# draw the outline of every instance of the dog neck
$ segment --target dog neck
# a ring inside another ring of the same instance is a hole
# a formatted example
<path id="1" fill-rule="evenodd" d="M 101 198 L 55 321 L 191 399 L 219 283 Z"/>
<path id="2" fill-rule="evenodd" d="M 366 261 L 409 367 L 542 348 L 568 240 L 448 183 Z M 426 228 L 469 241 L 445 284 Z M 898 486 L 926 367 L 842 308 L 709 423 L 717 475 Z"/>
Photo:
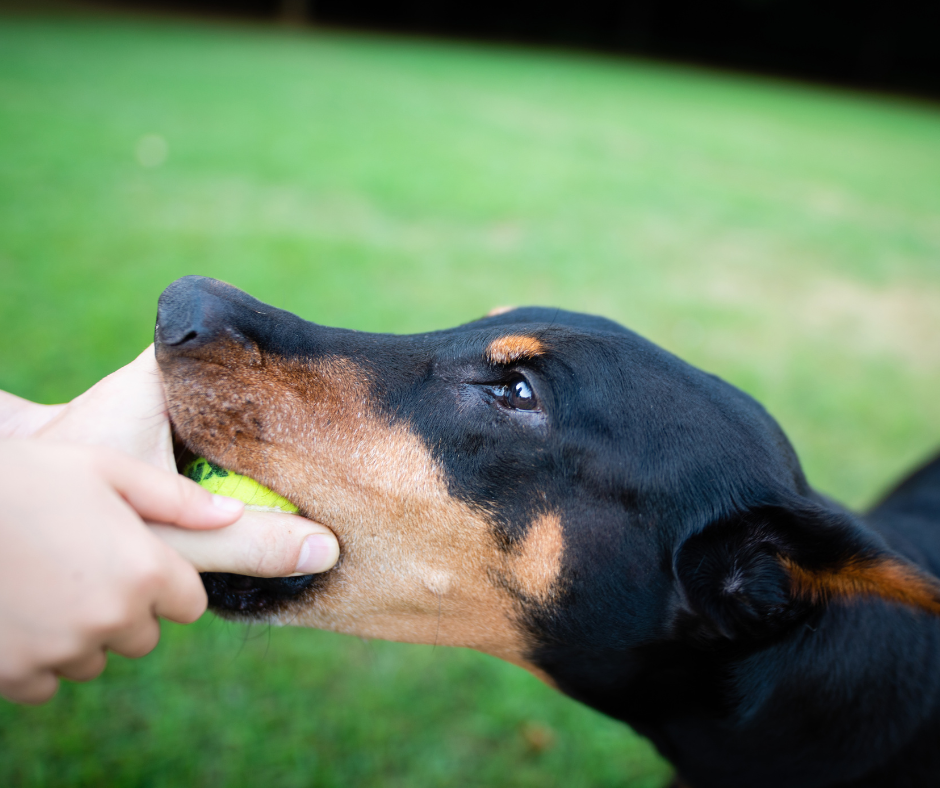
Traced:
<path id="1" fill-rule="evenodd" d="M 911 785 L 911 760 L 921 763 L 926 786 L 940 765 L 935 743 L 940 733 L 940 677 L 934 667 L 940 659 L 940 622 L 921 612 L 878 600 L 862 600 L 829 606 L 779 640 L 751 650 L 734 647 L 706 649 L 680 640 L 602 656 L 592 664 L 556 665 L 548 670 L 564 693 L 628 724 L 651 740 L 691 788 L 734 788 L 812 786 L 893 786 L 891 764 L 905 761 L 904 785 Z M 854 782 L 843 782 L 846 775 L 853 775 Z"/>

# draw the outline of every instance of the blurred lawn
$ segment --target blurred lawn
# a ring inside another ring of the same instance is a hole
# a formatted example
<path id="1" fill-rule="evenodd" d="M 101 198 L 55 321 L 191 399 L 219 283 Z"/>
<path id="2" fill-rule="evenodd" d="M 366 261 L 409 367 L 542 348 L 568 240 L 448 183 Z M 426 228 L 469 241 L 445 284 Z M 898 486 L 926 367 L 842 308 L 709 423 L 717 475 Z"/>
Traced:
<path id="1" fill-rule="evenodd" d="M 940 116 L 937 107 L 685 69 L 592 57 L 342 34 L 80 17 L 0 18 L 0 388 L 47 402 L 69 398 L 133 356 L 150 340 L 157 295 L 172 279 L 191 272 L 215 276 L 320 323 L 401 333 L 444 327 L 475 318 L 496 304 L 551 304 L 609 315 L 754 394 L 782 421 L 819 489 L 859 506 L 940 443 Z M 669 771 L 631 731 L 561 698 L 515 668 L 469 652 L 356 641 L 318 632 L 239 628 L 209 618 L 190 628 L 168 626 L 157 653 L 137 663 L 114 659 L 101 681 L 65 687 L 51 704 L 35 710 L 0 704 L 0 785 L 659 786 Z"/>

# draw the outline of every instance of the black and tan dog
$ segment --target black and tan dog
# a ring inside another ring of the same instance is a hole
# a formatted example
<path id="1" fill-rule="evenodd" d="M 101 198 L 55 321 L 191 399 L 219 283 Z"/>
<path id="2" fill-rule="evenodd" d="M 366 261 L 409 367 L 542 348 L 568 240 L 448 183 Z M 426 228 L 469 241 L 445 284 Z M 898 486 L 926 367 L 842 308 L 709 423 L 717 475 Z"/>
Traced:
<path id="1" fill-rule="evenodd" d="M 696 369 L 609 320 L 548 309 L 519 308 L 453 329 L 414 336 L 377 335 L 323 327 L 266 305 L 216 280 L 188 276 L 169 286 L 160 299 L 156 341 L 176 435 L 189 449 L 270 486 L 336 532 L 343 548 L 340 563 L 326 575 L 269 580 L 223 575 L 204 576 L 213 608 L 239 618 L 282 621 L 374 638 L 472 647 L 524 667 L 567 694 L 627 723 L 650 738 L 690 786 L 769 788 L 773 786 L 932 786 L 940 784 L 940 616 L 940 461 L 925 467 L 865 516 L 856 516 L 811 490 L 782 430 L 755 401 L 726 383 Z"/>

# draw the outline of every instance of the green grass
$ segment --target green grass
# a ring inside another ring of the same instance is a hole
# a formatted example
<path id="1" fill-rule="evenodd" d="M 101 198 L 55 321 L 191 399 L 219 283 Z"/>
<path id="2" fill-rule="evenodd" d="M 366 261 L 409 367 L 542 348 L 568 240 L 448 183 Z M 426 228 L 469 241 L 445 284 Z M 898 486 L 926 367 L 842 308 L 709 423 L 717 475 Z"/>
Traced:
<path id="1" fill-rule="evenodd" d="M 316 321 L 368 330 L 408 332 L 451 326 L 501 304 L 541 303 L 606 314 L 753 393 L 782 421 L 819 489 L 860 506 L 940 443 L 940 112 L 934 106 L 660 65 L 575 55 L 346 34 L 108 18 L 0 17 L 0 388 L 47 402 L 69 398 L 132 356 L 150 340 L 157 295 L 172 279 L 191 272 L 215 276 Z M 0 703 L 0 785 L 354 785 L 661 786 L 669 770 L 628 729 L 567 701 L 519 670 L 474 653 L 358 641 L 300 630 L 246 631 L 208 618 L 192 628 L 168 627 L 156 654 L 134 663 L 115 658 L 99 682 L 66 686 L 49 706 L 30 710 Z M 148 133 L 165 139 L 169 155 L 160 166 L 143 167 L 134 152 Z"/>
<path id="2" fill-rule="evenodd" d="M 473 652 L 362 642 L 327 633 L 240 627 L 207 618 L 191 628 L 167 627 L 157 652 L 137 663 L 114 657 L 104 677 L 91 685 L 66 685 L 52 703 L 34 710 L 0 706 L 0 778 L 5 785 L 221 786 L 466 786 L 660 786 L 667 772 L 647 744 L 625 729 L 557 695 L 521 671 Z"/>

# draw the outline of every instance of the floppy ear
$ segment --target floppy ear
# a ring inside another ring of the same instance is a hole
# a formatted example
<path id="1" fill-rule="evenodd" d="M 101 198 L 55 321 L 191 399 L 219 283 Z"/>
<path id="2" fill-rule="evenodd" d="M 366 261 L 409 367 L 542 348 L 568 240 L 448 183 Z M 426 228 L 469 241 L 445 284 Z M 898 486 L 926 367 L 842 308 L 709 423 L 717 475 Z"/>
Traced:
<path id="1" fill-rule="evenodd" d="M 691 610 L 726 638 L 771 636 L 814 608 L 832 602 L 851 602 L 860 598 L 877 597 L 940 615 L 940 581 L 885 548 L 848 515 L 824 509 L 811 502 L 801 502 L 794 506 L 771 505 L 759 507 L 711 524 L 682 544 L 674 559 L 675 572 Z"/>

